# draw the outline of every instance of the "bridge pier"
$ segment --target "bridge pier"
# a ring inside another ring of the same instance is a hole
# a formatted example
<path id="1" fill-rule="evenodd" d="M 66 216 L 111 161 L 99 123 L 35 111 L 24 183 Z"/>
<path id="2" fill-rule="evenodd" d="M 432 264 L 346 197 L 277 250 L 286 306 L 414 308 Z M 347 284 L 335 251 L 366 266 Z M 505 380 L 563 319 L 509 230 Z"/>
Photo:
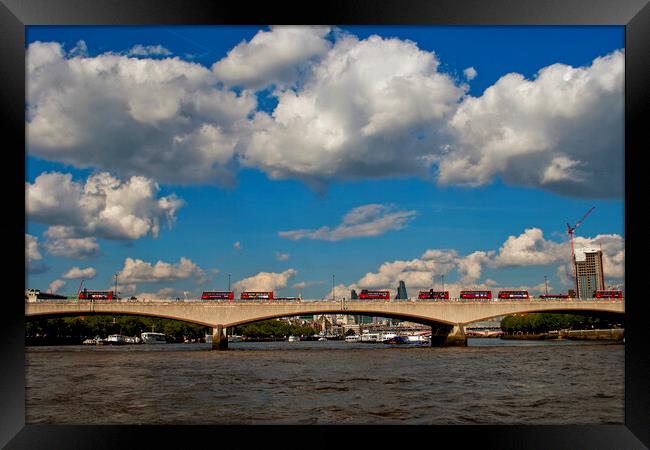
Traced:
<path id="1" fill-rule="evenodd" d="M 440 324 L 432 325 L 431 345 L 432 347 L 463 346 L 467 346 L 467 338 L 465 332 L 464 325 L 459 323 L 454 325 L 444 324 Z"/>
<path id="2" fill-rule="evenodd" d="M 217 325 L 213 327 L 212 344 L 212 350 L 228 350 L 228 341 L 226 333 L 227 328 L 222 325 Z"/>

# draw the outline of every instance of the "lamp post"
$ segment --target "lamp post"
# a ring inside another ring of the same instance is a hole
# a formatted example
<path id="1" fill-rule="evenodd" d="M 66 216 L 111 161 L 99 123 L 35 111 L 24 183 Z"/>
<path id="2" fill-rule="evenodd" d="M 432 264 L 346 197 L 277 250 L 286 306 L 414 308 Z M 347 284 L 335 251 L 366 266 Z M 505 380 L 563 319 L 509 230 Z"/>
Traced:
<path id="1" fill-rule="evenodd" d="M 228 274 L 228 291 L 230 291 L 230 284 L 231 286 L 230 281 L 230 274 Z"/>
<path id="2" fill-rule="evenodd" d="M 118 274 L 117 272 L 114 274 L 115 278 L 115 296 L 117 300 L 118 298 Z"/>

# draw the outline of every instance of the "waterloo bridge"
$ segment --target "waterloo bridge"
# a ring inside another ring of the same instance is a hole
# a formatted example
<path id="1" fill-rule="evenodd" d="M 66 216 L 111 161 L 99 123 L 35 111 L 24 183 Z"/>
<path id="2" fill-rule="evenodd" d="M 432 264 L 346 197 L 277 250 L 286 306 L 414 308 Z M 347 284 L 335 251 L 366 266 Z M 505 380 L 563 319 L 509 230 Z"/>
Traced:
<path id="1" fill-rule="evenodd" d="M 392 318 L 432 326 L 431 346 L 468 345 L 464 327 L 471 323 L 505 315 L 523 313 L 568 313 L 592 315 L 607 314 L 625 314 L 624 299 L 541 299 L 531 298 L 526 300 L 462 300 L 456 299 L 432 301 L 399 300 L 381 301 L 346 300 L 256 301 L 251 302 L 229 301 L 168 300 L 142 301 L 121 300 L 107 301 L 38 301 L 25 303 L 25 317 L 44 316 L 78 316 L 100 314 L 109 315 L 132 315 L 174 319 L 210 327 L 214 330 L 212 349 L 227 349 L 226 328 L 262 320 L 303 315 L 336 314 L 361 315 Z"/>

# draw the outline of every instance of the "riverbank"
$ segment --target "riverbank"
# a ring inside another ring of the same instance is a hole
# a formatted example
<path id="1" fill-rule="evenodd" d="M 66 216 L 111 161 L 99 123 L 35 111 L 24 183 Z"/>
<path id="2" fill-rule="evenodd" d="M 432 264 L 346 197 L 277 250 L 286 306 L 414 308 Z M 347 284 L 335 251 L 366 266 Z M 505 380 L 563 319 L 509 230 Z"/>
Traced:
<path id="1" fill-rule="evenodd" d="M 501 339 L 522 340 L 556 340 L 560 339 L 583 340 L 605 340 L 624 341 L 624 329 L 606 329 L 584 330 L 567 330 L 551 331 L 547 333 L 527 333 L 505 334 L 501 336 Z"/>

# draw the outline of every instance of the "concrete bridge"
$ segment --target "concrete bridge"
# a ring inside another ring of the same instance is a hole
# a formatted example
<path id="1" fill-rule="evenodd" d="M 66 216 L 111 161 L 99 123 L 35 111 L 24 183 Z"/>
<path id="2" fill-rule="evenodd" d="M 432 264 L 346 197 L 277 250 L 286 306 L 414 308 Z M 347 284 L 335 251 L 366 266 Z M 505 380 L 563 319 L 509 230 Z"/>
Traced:
<path id="1" fill-rule="evenodd" d="M 174 319 L 213 327 L 213 349 L 227 349 L 226 329 L 237 325 L 275 318 L 303 315 L 331 314 L 361 315 L 394 318 L 432 326 L 431 346 L 467 345 L 465 327 L 471 323 L 509 314 L 541 312 L 598 314 L 603 313 L 614 313 L 625 314 L 624 299 L 590 299 L 586 300 L 566 299 L 543 300 L 539 299 L 523 300 L 472 301 L 466 300 L 426 301 L 419 300 L 365 301 L 325 301 L 321 300 L 245 302 L 233 301 L 132 301 L 126 300 L 102 301 L 38 301 L 25 303 L 25 313 L 26 317 L 41 316 L 67 316 L 101 314 L 122 315 L 135 315 Z"/>

